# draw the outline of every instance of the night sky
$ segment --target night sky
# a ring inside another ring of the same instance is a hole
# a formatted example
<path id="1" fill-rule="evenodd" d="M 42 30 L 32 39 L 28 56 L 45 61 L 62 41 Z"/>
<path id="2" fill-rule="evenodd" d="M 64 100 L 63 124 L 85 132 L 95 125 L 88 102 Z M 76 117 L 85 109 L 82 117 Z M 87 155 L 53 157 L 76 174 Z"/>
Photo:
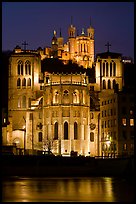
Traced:
<path id="1" fill-rule="evenodd" d="M 32 49 L 36 50 L 39 46 L 43 48 L 47 46 L 51 46 L 51 41 L 53 34 L 53 30 L 57 30 L 57 37 L 59 37 L 60 27 L 65 43 L 68 38 L 67 30 L 68 32 L 68 27 L 71 23 L 71 15 L 73 18 L 73 24 L 77 29 L 80 35 L 82 28 L 85 29 L 90 26 L 90 18 L 92 27 L 94 27 L 95 31 L 95 54 L 107 51 L 105 44 L 109 41 L 111 45 L 110 50 L 112 52 L 116 52 L 120 53 L 124 56 L 131 56 L 134 60 L 134 2 L 39 2 L 2 2 L 2 50 L 13 50 L 17 44 L 22 47 L 22 43 L 26 40 L 28 44 L 28 49 Z"/>

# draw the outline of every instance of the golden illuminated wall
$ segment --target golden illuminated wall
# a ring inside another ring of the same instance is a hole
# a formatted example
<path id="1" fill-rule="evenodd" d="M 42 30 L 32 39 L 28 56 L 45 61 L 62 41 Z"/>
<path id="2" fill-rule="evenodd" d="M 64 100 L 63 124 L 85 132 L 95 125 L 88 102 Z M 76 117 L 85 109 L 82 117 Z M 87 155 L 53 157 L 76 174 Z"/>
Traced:
<path id="1" fill-rule="evenodd" d="M 109 53 L 109 57 L 98 57 L 96 63 L 96 84 L 97 90 L 113 90 L 115 86 L 113 85 L 118 84 L 119 91 L 120 90 L 122 90 L 123 84 L 123 64 L 121 60 L 121 57 L 111 58 Z"/>
<path id="2" fill-rule="evenodd" d="M 53 149 L 52 151 L 56 154 L 70 154 L 71 151 L 75 151 L 82 155 L 87 155 L 90 151 L 89 125 L 89 95 L 87 83 L 88 83 L 88 79 L 84 74 L 72 75 L 50 74 L 47 79 L 45 77 L 45 91 L 43 97 L 43 130 L 44 140 L 53 141 Z M 55 134 L 55 123 L 59 124 L 58 125 L 58 138 L 54 140 Z M 74 138 L 74 123 L 78 124 L 77 125 L 77 138 Z M 66 122 L 68 134 L 68 138 L 65 138 L 66 136 L 64 132 L 65 126 L 64 128 Z"/>
<path id="3" fill-rule="evenodd" d="M 41 67 L 41 63 L 40 56 L 36 54 L 28 53 L 13 53 L 10 58 L 9 63 L 9 74 L 8 95 L 8 112 L 9 116 L 12 116 L 13 125 L 13 130 L 18 129 L 22 129 L 25 124 L 23 117 L 25 118 L 26 112 L 30 105 L 31 98 L 35 98 L 36 96 L 36 90 L 37 92 L 40 88 L 39 79 L 39 74 Z"/>

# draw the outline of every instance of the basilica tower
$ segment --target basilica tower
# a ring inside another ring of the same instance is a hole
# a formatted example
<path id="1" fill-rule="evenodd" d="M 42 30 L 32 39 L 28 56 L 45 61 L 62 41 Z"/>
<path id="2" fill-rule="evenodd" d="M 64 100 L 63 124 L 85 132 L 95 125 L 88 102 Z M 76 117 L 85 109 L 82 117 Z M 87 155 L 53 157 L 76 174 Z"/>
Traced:
<path id="1" fill-rule="evenodd" d="M 69 38 L 68 38 L 69 52 L 70 60 L 72 60 L 74 58 L 75 50 L 76 34 L 76 27 L 73 26 L 72 21 L 71 24 L 69 28 L 68 29 L 68 34 Z"/>

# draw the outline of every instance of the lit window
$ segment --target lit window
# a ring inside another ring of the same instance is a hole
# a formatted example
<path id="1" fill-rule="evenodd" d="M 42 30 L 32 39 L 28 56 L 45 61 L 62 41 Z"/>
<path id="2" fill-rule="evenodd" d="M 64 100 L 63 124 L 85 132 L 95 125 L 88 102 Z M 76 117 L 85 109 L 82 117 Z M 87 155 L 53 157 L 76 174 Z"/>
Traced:
<path id="1" fill-rule="evenodd" d="M 133 115 L 133 110 L 130 110 L 130 114 Z"/>
<path id="2" fill-rule="evenodd" d="M 123 144 L 123 150 L 127 150 L 127 144 Z"/>
<path id="3" fill-rule="evenodd" d="M 134 119 L 130 119 L 130 126 L 134 126 Z"/>
<path id="4" fill-rule="evenodd" d="M 126 118 L 123 118 L 122 121 L 122 125 L 125 126 L 126 126 Z"/>

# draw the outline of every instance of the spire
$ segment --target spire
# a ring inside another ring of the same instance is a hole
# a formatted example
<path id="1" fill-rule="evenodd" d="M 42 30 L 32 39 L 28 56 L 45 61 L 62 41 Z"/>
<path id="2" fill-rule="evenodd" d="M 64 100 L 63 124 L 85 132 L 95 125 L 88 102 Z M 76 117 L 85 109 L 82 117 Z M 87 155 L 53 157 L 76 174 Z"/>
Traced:
<path id="1" fill-rule="evenodd" d="M 83 27 L 82 29 L 82 33 L 80 34 L 84 35 L 85 34 L 84 29 Z"/>
<path id="2" fill-rule="evenodd" d="M 91 25 L 91 15 L 90 17 L 90 27 Z"/>
<path id="3" fill-rule="evenodd" d="M 73 25 L 73 16 L 71 16 L 71 25 Z"/>
<path id="4" fill-rule="evenodd" d="M 60 30 L 60 37 L 62 37 L 61 31 L 61 27 Z"/>
<path id="5" fill-rule="evenodd" d="M 54 29 L 53 34 L 56 38 L 56 31 Z"/>

